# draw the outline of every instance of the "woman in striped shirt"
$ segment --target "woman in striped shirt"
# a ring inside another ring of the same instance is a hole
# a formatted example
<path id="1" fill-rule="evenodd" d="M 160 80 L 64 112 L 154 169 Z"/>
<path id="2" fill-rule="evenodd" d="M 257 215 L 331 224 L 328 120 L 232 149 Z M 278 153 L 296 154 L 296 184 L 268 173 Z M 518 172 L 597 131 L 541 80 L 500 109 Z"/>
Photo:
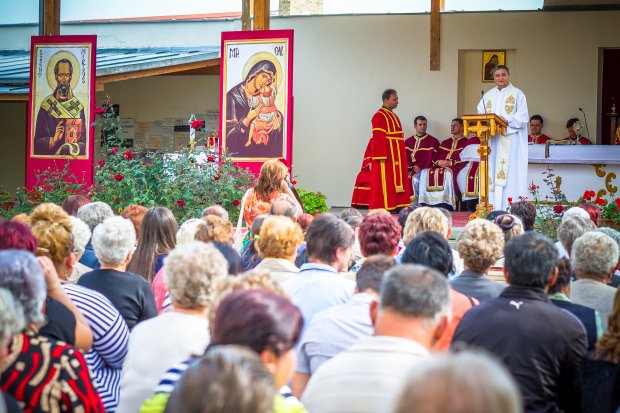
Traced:
<path id="1" fill-rule="evenodd" d="M 92 347 L 85 357 L 94 375 L 93 379 L 108 413 L 114 412 L 118 404 L 121 369 L 127 353 L 129 332 L 128 328 L 120 313 L 106 297 L 99 293 L 84 287 L 68 283 L 67 281 L 72 273 L 73 266 L 77 261 L 74 250 L 71 221 L 65 211 L 60 207 L 54 204 L 42 204 L 33 211 L 32 218 L 32 230 L 39 243 L 39 254 L 48 256 L 54 265 L 43 269 L 48 272 L 56 271 L 66 293 L 88 322 L 93 334 L 93 343 Z"/>

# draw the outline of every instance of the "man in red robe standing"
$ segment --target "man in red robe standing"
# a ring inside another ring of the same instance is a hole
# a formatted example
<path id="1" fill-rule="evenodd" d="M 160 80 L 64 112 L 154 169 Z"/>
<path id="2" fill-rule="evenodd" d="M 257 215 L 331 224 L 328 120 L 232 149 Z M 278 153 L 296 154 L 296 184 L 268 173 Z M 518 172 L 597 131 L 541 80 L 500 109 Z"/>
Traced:
<path id="1" fill-rule="evenodd" d="M 439 141 L 434 137 L 427 133 L 427 120 L 424 116 L 420 115 L 414 119 L 414 124 L 415 134 L 405 140 L 405 147 L 407 151 L 407 159 L 408 165 L 410 190 L 412 194 L 412 201 L 416 202 L 416 195 L 419 191 L 419 182 L 421 170 L 430 167 L 435 153 L 439 146 Z"/>
<path id="2" fill-rule="evenodd" d="M 404 139 L 401 123 L 398 117 L 393 111 L 398 105 L 398 95 L 394 89 L 387 89 L 382 93 L 383 107 L 376 112 L 372 119 L 372 135 L 365 152 L 362 167 L 356 179 L 351 206 L 356 207 L 367 207 L 372 210 L 381 208 L 391 211 L 410 205 L 410 189 L 408 181 L 406 154 Z"/>

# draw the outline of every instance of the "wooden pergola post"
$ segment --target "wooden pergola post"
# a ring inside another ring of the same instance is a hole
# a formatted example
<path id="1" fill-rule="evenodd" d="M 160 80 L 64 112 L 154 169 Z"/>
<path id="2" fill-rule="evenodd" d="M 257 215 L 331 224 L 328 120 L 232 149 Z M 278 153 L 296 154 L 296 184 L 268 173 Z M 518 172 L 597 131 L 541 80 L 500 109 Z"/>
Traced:
<path id="1" fill-rule="evenodd" d="M 440 8 L 442 8 L 443 0 L 431 0 L 431 8 L 430 43 L 430 71 L 440 71 L 440 34 L 441 30 L 440 13 Z"/>
<path id="2" fill-rule="evenodd" d="M 241 19 L 242 29 L 244 31 L 250 31 L 251 29 L 251 0 L 242 0 L 242 15 Z"/>
<path id="3" fill-rule="evenodd" d="M 254 25 L 253 30 L 269 30 L 270 22 L 270 0 L 254 0 Z"/>
<path id="4" fill-rule="evenodd" d="M 258 30 L 269 30 L 270 26 L 270 0 L 242 0 L 242 13 L 241 22 L 243 31 Z M 254 22 L 252 28 L 252 16 Z"/>
<path id="5" fill-rule="evenodd" d="M 39 0 L 39 35 L 44 36 L 51 36 L 60 35 L 60 10 L 61 0 Z"/>

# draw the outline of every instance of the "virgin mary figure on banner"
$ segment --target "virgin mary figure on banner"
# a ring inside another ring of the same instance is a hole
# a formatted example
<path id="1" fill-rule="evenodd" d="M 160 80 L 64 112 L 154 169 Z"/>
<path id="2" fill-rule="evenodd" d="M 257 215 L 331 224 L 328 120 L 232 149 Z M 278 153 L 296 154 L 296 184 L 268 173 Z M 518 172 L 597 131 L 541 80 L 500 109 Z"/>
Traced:
<path id="1" fill-rule="evenodd" d="M 237 157 L 243 157 L 247 156 L 265 158 L 283 157 L 283 115 L 276 105 L 276 100 L 282 76 L 279 62 L 274 56 L 267 52 L 259 52 L 250 58 L 244 67 L 243 81 L 234 86 L 226 94 L 226 140 L 227 148 Z"/>

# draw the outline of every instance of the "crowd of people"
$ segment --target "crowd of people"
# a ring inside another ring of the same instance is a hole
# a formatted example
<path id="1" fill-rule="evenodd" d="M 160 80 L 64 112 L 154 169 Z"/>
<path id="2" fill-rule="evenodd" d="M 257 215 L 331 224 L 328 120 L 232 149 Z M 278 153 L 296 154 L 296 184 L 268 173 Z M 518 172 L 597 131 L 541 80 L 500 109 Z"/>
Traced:
<path id="1" fill-rule="evenodd" d="M 39 204 L 25 222 L 0 220 L 0 412 L 278 412 L 577 412 L 616 413 L 620 407 L 620 355 L 619 232 L 600 227 L 596 209 L 589 205 L 567 209 L 558 230 L 558 245 L 535 231 L 536 210 L 526 201 L 515 202 L 510 209 L 468 222 L 451 248 L 452 212 L 438 207 L 408 206 L 396 217 L 382 208 L 363 213 L 353 208 L 312 217 L 304 213 L 286 181 L 286 167 L 276 160 L 266 162 L 241 211 L 249 229 L 244 239 L 220 205 L 208 206 L 202 215 L 179 224 L 167 208 L 130 206 L 117 216 L 107 204 L 72 195 L 63 205 Z"/>

